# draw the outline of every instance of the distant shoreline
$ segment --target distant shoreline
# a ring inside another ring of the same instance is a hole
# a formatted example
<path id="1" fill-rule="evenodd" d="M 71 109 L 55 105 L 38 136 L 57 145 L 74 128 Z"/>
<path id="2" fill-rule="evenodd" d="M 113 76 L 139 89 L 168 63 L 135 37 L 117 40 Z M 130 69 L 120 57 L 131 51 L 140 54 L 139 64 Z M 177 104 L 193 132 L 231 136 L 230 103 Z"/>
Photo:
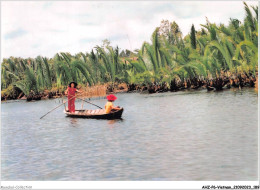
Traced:
<path id="1" fill-rule="evenodd" d="M 170 91 L 150 93 L 149 92 L 148 90 L 143 91 L 137 90 L 130 91 L 124 90 L 118 90 L 114 92 L 108 93 L 106 95 L 102 96 L 94 96 L 90 97 L 90 96 L 79 95 L 78 97 L 91 100 L 104 99 L 105 99 L 108 94 L 126 94 L 130 93 L 149 94 L 159 94 L 167 92 L 169 93 L 180 92 L 191 92 L 207 90 L 207 92 L 223 92 L 229 90 L 233 90 L 238 91 L 236 90 L 251 89 L 255 89 L 256 93 L 258 93 L 258 92 L 257 88 L 248 86 L 246 86 L 242 88 L 231 87 L 233 88 L 224 88 L 223 90 L 217 91 L 218 90 L 208 91 L 206 87 L 202 87 L 195 89 L 187 88 L 189 89 L 183 89 L 175 91 Z M 67 96 L 63 94 L 64 95 L 55 96 L 51 98 L 42 98 L 38 100 L 32 100 L 28 101 L 25 99 L 17 99 L 1 100 L 1 103 L 22 102 L 20 101 L 33 102 L 34 102 L 42 100 L 58 99 L 61 98 L 67 99 Z"/>

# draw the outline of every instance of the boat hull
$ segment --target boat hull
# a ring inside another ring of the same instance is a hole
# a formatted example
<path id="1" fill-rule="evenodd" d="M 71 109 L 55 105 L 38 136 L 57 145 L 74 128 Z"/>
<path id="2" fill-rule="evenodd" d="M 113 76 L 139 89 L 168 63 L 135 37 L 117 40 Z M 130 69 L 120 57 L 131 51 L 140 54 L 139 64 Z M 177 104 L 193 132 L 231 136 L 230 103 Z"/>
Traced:
<path id="1" fill-rule="evenodd" d="M 108 114 L 98 114 L 92 113 L 94 114 L 87 112 L 86 114 L 86 110 L 75 110 L 75 113 L 71 113 L 67 111 L 64 111 L 64 113 L 68 116 L 66 117 L 80 118 L 97 119 L 120 119 L 122 117 L 123 109 L 122 107 L 120 110 L 112 112 Z M 93 110 L 89 110 L 90 112 Z"/>

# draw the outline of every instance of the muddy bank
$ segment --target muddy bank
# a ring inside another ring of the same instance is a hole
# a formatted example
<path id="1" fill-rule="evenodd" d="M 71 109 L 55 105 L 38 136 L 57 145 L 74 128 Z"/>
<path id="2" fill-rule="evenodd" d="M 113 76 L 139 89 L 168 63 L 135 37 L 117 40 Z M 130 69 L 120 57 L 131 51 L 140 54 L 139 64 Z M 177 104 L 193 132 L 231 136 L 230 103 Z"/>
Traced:
<path id="1" fill-rule="evenodd" d="M 224 89 L 237 88 L 250 87 L 255 88 L 258 92 L 258 75 L 248 74 L 245 73 L 236 75 L 226 76 L 229 74 L 224 74 L 214 79 L 195 78 L 190 78 L 182 80 L 180 79 L 174 79 L 169 82 L 171 83 L 163 82 L 160 83 L 156 82 L 152 82 L 144 84 L 109 83 L 101 85 L 91 86 L 92 87 L 80 85 L 77 87 L 83 92 L 77 95 L 87 98 L 104 97 L 108 94 L 114 93 L 129 92 L 127 93 L 135 92 L 153 94 L 151 93 L 175 92 L 182 90 L 189 89 L 197 90 L 198 89 L 206 89 L 209 91 L 220 91 Z M 66 86 L 61 89 L 54 88 L 50 90 L 44 90 L 43 92 L 35 93 L 33 91 L 27 96 L 16 87 L 10 87 L 1 92 L 1 101 L 9 100 L 13 100 L 20 99 L 30 101 L 35 101 L 44 99 L 59 98 L 65 96 Z"/>
<path id="2" fill-rule="evenodd" d="M 255 77 L 254 75 L 250 74 L 243 74 L 245 73 L 230 77 L 223 75 L 213 79 L 196 78 L 196 77 L 190 79 L 190 78 L 182 80 L 180 79 L 174 79 L 170 81 L 170 83 L 163 82 L 161 83 L 154 82 L 152 83 L 144 84 L 138 85 L 140 84 L 129 84 L 127 87 L 128 91 L 126 92 L 130 92 L 153 93 L 158 93 L 167 92 L 169 91 L 174 92 L 187 89 L 206 89 L 209 91 L 220 91 L 224 89 L 236 88 L 251 87 L 256 89 L 257 91 L 258 87 L 258 76 Z"/>

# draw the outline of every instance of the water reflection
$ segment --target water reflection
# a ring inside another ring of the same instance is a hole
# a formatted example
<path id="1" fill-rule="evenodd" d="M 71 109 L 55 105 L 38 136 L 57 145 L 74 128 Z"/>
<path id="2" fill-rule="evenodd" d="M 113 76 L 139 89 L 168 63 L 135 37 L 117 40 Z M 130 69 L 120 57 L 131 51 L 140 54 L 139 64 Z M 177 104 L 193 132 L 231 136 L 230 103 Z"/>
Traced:
<path id="1" fill-rule="evenodd" d="M 78 119 L 76 118 L 68 118 L 70 119 L 70 123 L 71 125 L 69 126 L 74 127 L 78 127 L 77 123 L 78 125 Z"/>
<path id="2" fill-rule="evenodd" d="M 107 124 L 112 125 L 116 123 L 118 123 L 123 122 L 123 118 L 119 118 L 121 119 L 117 119 L 107 120 Z"/>
<path id="3" fill-rule="evenodd" d="M 117 105 L 124 107 L 123 120 L 105 120 L 74 118 L 66 118 L 62 108 L 56 110 L 40 121 L 39 117 L 60 103 L 56 100 L 47 100 L 28 103 L 24 101 L 7 103 L 2 103 L 1 123 L 2 143 L 1 151 L 2 180 L 121 180 L 206 180 L 210 181 L 221 180 L 241 180 L 246 181 L 257 180 L 258 156 L 258 114 L 258 97 L 254 90 L 243 89 L 239 91 L 226 90 L 218 93 L 202 91 L 154 94 L 150 95 L 144 94 L 118 94 Z M 93 100 L 92 102 L 99 105 L 105 105 L 105 100 Z M 76 108 L 81 108 L 81 102 L 76 102 Z M 88 110 L 93 108 L 88 105 Z"/>
<path id="4" fill-rule="evenodd" d="M 110 125 L 113 125 L 116 121 L 117 120 L 108 120 L 108 122 L 106 122 Z"/>

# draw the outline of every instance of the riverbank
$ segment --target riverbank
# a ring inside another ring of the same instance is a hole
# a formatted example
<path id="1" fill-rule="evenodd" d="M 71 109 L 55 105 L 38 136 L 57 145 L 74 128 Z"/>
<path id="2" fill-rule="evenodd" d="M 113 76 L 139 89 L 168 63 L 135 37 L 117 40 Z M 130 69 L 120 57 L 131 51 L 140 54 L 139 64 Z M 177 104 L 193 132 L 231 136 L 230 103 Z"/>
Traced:
<path id="1" fill-rule="evenodd" d="M 199 82 L 200 86 L 195 86 L 193 85 L 189 87 L 180 87 L 178 84 L 173 90 L 173 83 L 169 88 L 166 84 L 165 86 L 154 83 L 153 83 L 148 86 L 142 86 L 134 84 L 127 85 L 123 83 L 123 84 L 116 85 L 116 87 L 110 87 L 112 86 L 107 84 L 105 85 L 101 85 L 89 87 L 80 86 L 80 90 L 83 92 L 79 94 L 79 97 L 89 98 L 93 99 L 100 98 L 105 98 L 107 94 L 115 93 L 113 94 L 120 93 L 135 93 L 148 94 L 168 92 L 175 92 L 187 90 L 200 90 L 207 89 L 207 91 L 218 91 L 230 89 L 231 89 L 254 88 L 257 93 L 258 91 L 258 81 L 256 80 L 253 86 L 248 83 L 244 83 L 242 87 L 242 85 L 234 84 L 233 85 L 227 84 L 220 90 L 216 88 L 207 85 L 207 83 L 201 82 Z M 27 97 L 22 93 L 17 97 L 19 98 L 7 99 L 3 99 L 3 96 L 1 101 L 15 100 L 19 100 L 34 101 L 47 99 L 58 98 L 64 97 L 65 95 L 64 91 L 53 90 L 51 91 L 45 90 L 43 93 L 37 94 L 33 96 L 32 95 Z"/>
<path id="2" fill-rule="evenodd" d="M 189 78 L 182 80 L 179 78 L 175 78 L 169 82 L 159 82 L 133 83 L 129 84 L 123 83 L 109 83 L 91 86 L 80 84 L 76 87 L 82 91 L 79 96 L 87 98 L 104 97 L 108 94 L 114 93 L 127 92 L 133 92 L 144 93 L 153 94 L 151 93 L 175 92 L 182 90 L 193 89 L 193 90 L 204 89 L 206 88 L 209 91 L 220 91 L 224 89 L 238 88 L 249 87 L 254 88 L 258 93 L 258 72 L 254 75 L 250 73 L 248 74 L 246 73 L 232 74 L 228 72 L 222 72 L 221 75 L 213 79 L 207 79 L 200 77 Z M 20 99 L 29 101 L 45 99 L 58 98 L 65 96 L 66 86 L 57 87 L 53 87 L 49 90 L 44 90 L 40 92 L 36 93 L 32 91 L 27 97 L 18 87 L 10 86 L 1 92 L 1 101 L 12 100 Z"/>
<path id="3" fill-rule="evenodd" d="M 14 100 L 24 100 L 31 101 L 47 99 L 58 98 L 65 96 L 65 93 L 66 87 L 59 87 L 61 88 L 53 87 L 53 88 L 49 90 L 45 90 L 41 92 L 37 93 L 32 92 L 27 96 L 17 88 L 15 87 L 10 86 L 10 87 L 2 91 L 1 92 L 1 101 Z M 84 86 L 80 84 L 78 85 L 78 89 L 83 92 L 79 94 L 79 96 L 87 98 L 105 97 L 107 94 L 114 93 L 126 92 L 128 91 L 127 86 L 128 85 L 124 83 L 116 84 L 107 83 L 107 84 L 91 86 Z"/>
<path id="4" fill-rule="evenodd" d="M 225 77 L 219 77 L 215 79 L 210 80 L 206 80 L 199 78 L 188 79 L 183 81 L 174 79 L 169 84 L 165 82 L 161 83 L 156 83 L 156 82 L 145 84 L 137 84 L 115 83 L 109 83 L 101 85 L 91 86 L 92 87 L 80 85 L 77 87 L 83 92 L 79 94 L 80 97 L 89 98 L 104 98 L 107 94 L 124 92 L 129 93 L 141 93 L 154 94 L 152 93 L 175 92 L 185 90 L 196 90 L 207 89 L 207 91 L 220 91 L 226 89 L 236 88 L 241 89 L 245 87 L 254 88 L 257 93 L 258 91 L 258 76 L 256 77 L 243 75 L 239 75 L 239 76 L 231 78 Z M 32 93 L 26 96 L 21 92 L 8 88 L 1 92 L 1 101 L 12 100 L 22 100 L 33 101 L 47 99 L 55 98 L 59 98 L 65 96 L 66 87 L 56 88 L 55 87 L 50 90 L 45 90 L 40 93 Z"/>
<path id="5" fill-rule="evenodd" d="M 201 89 L 205 88 L 209 91 L 220 91 L 224 89 L 237 88 L 249 87 L 254 88 L 258 93 L 258 72 L 256 76 L 256 77 L 252 75 L 242 74 L 240 74 L 236 76 L 229 76 L 226 72 L 225 74 L 214 79 L 209 79 L 197 78 L 195 77 L 191 79 L 183 79 L 185 80 L 177 79 L 173 79 L 169 84 L 165 82 L 159 83 L 155 82 L 141 85 L 133 84 L 128 85 L 128 92 L 133 92 L 150 93 L 159 93 L 171 91 L 172 92 L 189 89 Z"/>

